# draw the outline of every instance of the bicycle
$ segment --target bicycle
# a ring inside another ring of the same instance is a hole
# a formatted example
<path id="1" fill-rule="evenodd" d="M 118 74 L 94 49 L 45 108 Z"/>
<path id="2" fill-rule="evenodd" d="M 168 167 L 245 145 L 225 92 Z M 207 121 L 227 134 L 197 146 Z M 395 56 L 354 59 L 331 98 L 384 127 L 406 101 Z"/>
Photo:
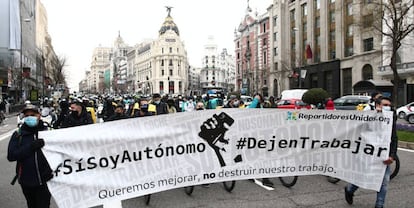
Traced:
<path id="1" fill-rule="evenodd" d="M 235 187 L 236 181 L 227 181 L 223 182 L 224 189 L 228 192 L 231 193 L 232 191 Z M 194 190 L 194 186 L 187 186 L 189 187 L 184 187 L 184 189 L 185 193 L 189 196 L 191 196 Z"/>
<path id="2" fill-rule="evenodd" d="M 298 177 L 299 176 L 287 176 L 285 177 L 279 177 L 279 179 L 283 186 L 288 187 L 286 188 L 290 188 L 292 187 L 296 184 Z"/>
<path id="3" fill-rule="evenodd" d="M 390 165 L 391 171 L 390 180 L 391 180 L 397 176 L 399 172 L 400 166 L 400 161 L 398 155 L 395 155 L 394 162 Z M 338 178 L 327 176 L 328 183 L 329 182 L 335 184 L 339 182 L 341 180 Z"/>

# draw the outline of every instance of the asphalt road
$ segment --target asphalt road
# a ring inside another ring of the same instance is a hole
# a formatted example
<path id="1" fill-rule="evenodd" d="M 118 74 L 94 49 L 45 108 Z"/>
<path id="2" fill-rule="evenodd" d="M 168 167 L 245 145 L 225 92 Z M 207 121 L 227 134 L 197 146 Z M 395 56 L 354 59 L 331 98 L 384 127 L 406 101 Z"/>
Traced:
<path id="1" fill-rule="evenodd" d="M 343 189 L 345 182 L 341 181 L 337 184 L 332 184 L 328 182 L 324 176 L 308 176 L 304 177 L 300 177 L 296 185 L 290 189 L 283 187 L 277 178 L 270 179 L 275 183 L 275 189 L 269 191 L 249 181 L 237 181 L 236 186 L 232 193 L 227 193 L 223 188 L 222 184 L 212 184 L 208 189 L 200 186 L 196 187 L 192 196 L 187 196 L 182 189 L 177 189 L 154 194 L 153 193 L 149 207 L 162 207 L 183 208 L 200 207 L 211 208 L 220 207 L 233 208 L 269 207 L 286 208 L 307 207 L 314 208 L 321 207 L 344 208 L 355 207 L 359 208 L 374 207 L 376 192 L 368 190 L 358 190 L 354 199 L 354 205 L 350 206 L 345 202 Z M 0 207 L 9 208 L 19 208 L 26 207 L 24 198 L 19 185 L 11 186 L 10 183 L 14 175 L 15 163 L 8 162 L 6 158 L 8 141 L 12 132 L 15 127 L 16 119 L 12 118 L 6 120 L 5 124 L 0 126 L 0 168 Z M 414 201 L 414 162 L 414 151 L 400 149 L 398 153 L 401 161 L 401 167 L 399 175 L 390 182 L 386 203 L 386 207 L 399 208 L 409 208 L 413 207 Z M 122 201 L 122 208 L 146 207 L 143 197 Z M 57 207 L 52 199 L 52 208 Z"/>

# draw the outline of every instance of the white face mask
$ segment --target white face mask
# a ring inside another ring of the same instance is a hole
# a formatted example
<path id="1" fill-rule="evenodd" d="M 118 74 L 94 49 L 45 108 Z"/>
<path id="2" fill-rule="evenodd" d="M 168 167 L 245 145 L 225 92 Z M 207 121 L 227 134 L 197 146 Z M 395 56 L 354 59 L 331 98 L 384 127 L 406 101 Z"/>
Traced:
<path id="1" fill-rule="evenodd" d="M 383 106 L 382 109 L 384 111 L 391 111 L 391 106 Z"/>

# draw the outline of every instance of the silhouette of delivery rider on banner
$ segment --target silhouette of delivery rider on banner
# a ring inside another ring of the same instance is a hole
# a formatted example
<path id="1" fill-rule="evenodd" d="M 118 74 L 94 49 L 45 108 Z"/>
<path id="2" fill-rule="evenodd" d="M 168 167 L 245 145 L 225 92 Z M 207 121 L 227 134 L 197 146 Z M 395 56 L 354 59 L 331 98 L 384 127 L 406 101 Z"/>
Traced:
<path id="1" fill-rule="evenodd" d="M 224 138 L 225 134 L 228 130 L 228 128 L 226 128 L 225 123 L 229 128 L 234 122 L 234 121 L 230 116 L 223 112 L 218 115 L 214 114 L 212 118 L 210 118 L 204 122 L 203 123 L 200 127 L 201 131 L 199 132 L 199 136 L 207 142 L 214 150 L 222 167 L 226 165 L 220 151 L 226 151 L 223 146 L 221 149 L 217 144 L 217 142 L 220 142 L 224 144 L 228 144 L 229 140 Z"/>

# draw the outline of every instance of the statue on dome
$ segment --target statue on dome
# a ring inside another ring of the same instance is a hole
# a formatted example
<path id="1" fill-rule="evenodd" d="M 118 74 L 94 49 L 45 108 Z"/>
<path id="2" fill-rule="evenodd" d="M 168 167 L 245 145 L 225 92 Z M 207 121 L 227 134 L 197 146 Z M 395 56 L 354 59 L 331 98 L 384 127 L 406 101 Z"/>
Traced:
<path id="1" fill-rule="evenodd" d="M 171 10 L 173 7 L 169 6 L 164 6 L 167 8 L 168 16 L 170 16 Z"/>

